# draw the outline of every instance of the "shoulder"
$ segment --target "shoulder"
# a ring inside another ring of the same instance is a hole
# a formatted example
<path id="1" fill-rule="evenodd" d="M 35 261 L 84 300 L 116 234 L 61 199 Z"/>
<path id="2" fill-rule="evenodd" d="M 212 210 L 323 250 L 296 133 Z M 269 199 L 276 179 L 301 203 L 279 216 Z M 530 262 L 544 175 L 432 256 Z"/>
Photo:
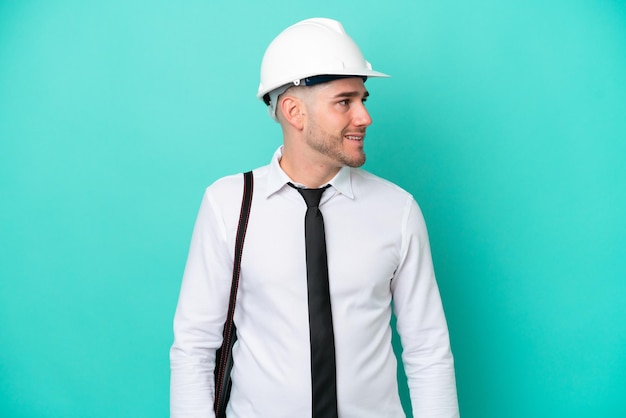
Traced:
<path id="1" fill-rule="evenodd" d="M 354 194 L 354 203 L 359 205 L 361 209 L 369 214 L 371 220 L 381 220 L 392 229 L 398 227 L 403 240 L 413 233 L 427 238 L 425 221 L 421 210 L 417 202 L 411 193 L 394 183 L 362 169 L 352 169 L 352 182 Z"/>
<path id="2" fill-rule="evenodd" d="M 230 199 L 234 197 L 240 200 L 243 190 L 244 178 L 242 173 L 227 175 L 216 180 L 206 188 L 206 194 L 220 201 L 224 199 Z M 265 176 L 267 171 L 267 166 L 253 169 L 253 177 L 257 180 Z"/>
<path id="3" fill-rule="evenodd" d="M 205 205 L 211 208 L 217 213 L 236 213 L 238 216 L 242 200 L 244 184 L 244 177 L 243 173 L 227 175 L 216 180 L 205 189 L 203 198 Z M 253 170 L 254 195 L 256 196 L 260 191 L 258 186 L 263 185 L 263 178 L 267 176 L 267 165 Z"/>
<path id="4" fill-rule="evenodd" d="M 241 190 L 243 186 L 243 177 L 241 173 L 224 176 L 216 180 L 206 188 L 206 193 L 213 196 L 227 196 L 231 194 Z"/>
<path id="5" fill-rule="evenodd" d="M 355 203 L 359 202 L 364 205 L 373 213 L 382 215 L 388 218 L 395 218 L 404 224 L 414 222 L 420 224 L 424 224 L 423 214 L 419 204 L 411 193 L 394 183 L 390 181 L 359 168 L 357 169 L 352 169 L 352 184 L 355 197 Z"/>
<path id="6" fill-rule="evenodd" d="M 404 189 L 392 182 L 360 168 L 355 168 L 351 170 L 352 181 L 352 185 L 356 197 L 363 196 L 370 196 L 375 199 L 387 201 L 394 203 L 402 202 L 406 203 L 414 201 L 413 195 Z"/>

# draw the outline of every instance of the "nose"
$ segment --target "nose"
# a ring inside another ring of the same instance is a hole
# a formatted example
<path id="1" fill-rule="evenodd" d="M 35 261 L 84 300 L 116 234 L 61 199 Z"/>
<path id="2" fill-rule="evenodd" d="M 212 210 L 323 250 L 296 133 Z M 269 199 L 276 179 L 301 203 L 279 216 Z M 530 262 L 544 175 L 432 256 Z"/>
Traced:
<path id="1" fill-rule="evenodd" d="M 362 127 L 366 127 L 372 124 L 372 120 L 368 111 L 364 104 L 365 103 L 360 103 L 355 109 L 354 117 L 353 118 L 353 122 L 355 126 Z"/>

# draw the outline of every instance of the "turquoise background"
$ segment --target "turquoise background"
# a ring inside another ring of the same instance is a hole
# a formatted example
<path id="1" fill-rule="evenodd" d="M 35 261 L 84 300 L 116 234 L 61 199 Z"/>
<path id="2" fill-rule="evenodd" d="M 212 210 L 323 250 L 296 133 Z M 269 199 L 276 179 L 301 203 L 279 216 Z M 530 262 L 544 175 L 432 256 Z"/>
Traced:
<path id="1" fill-rule="evenodd" d="M 168 417 L 169 349 L 172 339 L 171 324 L 191 232 L 204 188 L 218 177 L 266 164 L 281 141 L 280 131 L 255 96 L 261 57 L 267 44 L 283 28 L 305 17 L 326 16 L 340 19 L 375 67 L 394 78 L 368 81 L 373 124 L 368 133 L 366 168 L 403 186 L 417 197 L 426 217 L 455 356 L 461 413 L 465 418 L 626 417 L 626 139 L 626 6 L 624 1 L 459 1 L 441 0 L 280 2 L 127 0 L 89 1 L 1 1 L 0 17 L 0 417 Z"/>

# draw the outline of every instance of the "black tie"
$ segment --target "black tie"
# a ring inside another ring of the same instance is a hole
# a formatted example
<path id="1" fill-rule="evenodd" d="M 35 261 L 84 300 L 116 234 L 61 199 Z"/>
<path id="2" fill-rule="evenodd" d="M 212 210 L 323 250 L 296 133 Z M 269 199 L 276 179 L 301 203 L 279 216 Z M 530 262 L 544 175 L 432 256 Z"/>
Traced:
<path id="1" fill-rule="evenodd" d="M 323 217 L 318 207 L 325 188 L 318 189 L 306 189 L 296 188 L 303 197 L 307 206 L 305 218 L 305 233 L 307 276 L 309 314 L 311 357 L 312 395 L 312 418 L 332 418 L 338 416 L 337 407 L 335 356 L 334 340 L 329 288 L 327 258 Z"/>

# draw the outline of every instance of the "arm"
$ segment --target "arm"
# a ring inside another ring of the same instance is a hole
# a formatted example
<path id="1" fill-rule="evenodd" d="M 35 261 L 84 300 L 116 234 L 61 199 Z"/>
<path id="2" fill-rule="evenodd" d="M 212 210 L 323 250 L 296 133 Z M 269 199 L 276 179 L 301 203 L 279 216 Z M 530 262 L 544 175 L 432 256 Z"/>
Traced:
<path id="1" fill-rule="evenodd" d="M 227 311 L 232 271 L 232 253 L 227 242 L 226 228 L 216 205 L 207 190 L 204 196 L 194 229 L 174 321 L 174 343 L 170 351 L 171 378 L 170 387 L 170 409 L 172 418 L 193 417 L 214 417 L 213 407 L 215 354 L 222 341 L 222 331 Z"/>
<path id="2" fill-rule="evenodd" d="M 453 359 L 450 347 L 447 325 L 434 273 L 428 236 L 423 216 L 415 201 L 410 199 L 404 220 L 402 254 L 401 262 L 392 282 L 394 309 L 397 319 L 397 329 L 402 341 L 403 351 L 402 358 L 408 380 L 414 416 L 418 418 L 459 418 Z"/>

